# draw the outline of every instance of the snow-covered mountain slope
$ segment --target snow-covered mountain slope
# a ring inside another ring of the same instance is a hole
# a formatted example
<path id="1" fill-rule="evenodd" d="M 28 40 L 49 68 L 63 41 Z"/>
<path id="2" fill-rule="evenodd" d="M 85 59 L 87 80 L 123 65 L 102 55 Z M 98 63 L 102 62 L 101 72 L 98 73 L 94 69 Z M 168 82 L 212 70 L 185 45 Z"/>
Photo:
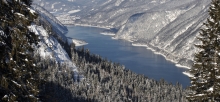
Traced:
<path id="1" fill-rule="evenodd" d="M 70 43 L 74 43 L 74 40 L 67 38 L 65 35 L 68 31 L 67 27 L 65 26 L 58 20 L 49 12 L 45 9 L 40 6 L 36 5 L 32 5 L 32 7 L 38 14 L 38 18 L 37 22 L 40 23 L 41 27 L 35 24 L 30 25 L 32 26 L 28 26 L 29 30 L 39 36 L 39 39 L 40 41 L 36 47 L 35 45 L 35 53 L 39 54 L 42 58 L 53 60 L 62 65 L 64 65 L 68 67 L 74 74 L 75 80 L 78 77 L 82 78 L 82 76 L 78 74 L 78 72 L 77 68 L 75 64 L 70 58 L 67 52 L 64 48 L 65 45 L 61 45 L 67 42 L 70 46 Z"/>
<path id="2" fill-rule="evenodd" d="M 121 39 L 125 39 L 131 41 L 135 44 L 142 44 L 147 45 L 154 50 L 156 50 L 155 52 L 165 55 L 168 59 L 173 61 L 179 64 L 190 67 L 191 64 L 195 53 L 197 49 L 195 48 L 194 44 L 198 42 L 196 38 L 197 34 L 198 35 L 203 22 L 205 22 L 205 21 L 208 16 L 207 10 L 208 10 L 209 5 L 209 1 L 205 0 L 200 0 L 198 1 L 192 1 L 192 2 L 180 5 L 176 8 L 169 8 L 170 6 L 166 8 L 162 9 L 156 10 L 154 12 L 139 14 L 134 15 L 129 18 L 125 25 L 123 25 L 117 33 L 115 37 L 116 38 Z M 166 5 L 162 6 L 165 7 Z"/>
<path id="3" fill-rule="evenodd" d="M 57 16 L 62 23 L 67 24 L 73 24 L 74 22 L 74 20 L 79 19 L 79 16 L 73 14 L 75 14 L 75 13 L 80 11 L 83 6 L 81 6 L 87 4 L 87 2 L 92 2 L 89 0 L 76 0 L 78 1 L 74 0 L 34 0 L 34 3 L 43 7 L 49 11 L 56 16 Z"/>
<path id="4" fill-rule="evenodd" d="M 96 26 L 115 27 L 119 27 L 126 22 L 127 19 L 132 15 L 139 12 L 143 12 L 160 4 L 170 0 L 160 0 L 156 2 L 152 2 L 151 0 L 73 0 L 75 1 L 65 0 L 60 1 L 52 0 L 36 0 L 33 2 L 42 6 L 59 18 L 64 24 L 86 24 Z"/>
<path id="5" fill-rule="evenodd" d="M 62 47 L 58 41 L 52 36 L 48 34 L 46 30 L 41 26 L 34 25 L 30 25 L 32 26 L 29 26 L 30 31 L 34 32 L 35 34 L 39 36 L 40 40 L 40 41 L 37 46 L 35 53 L 39 53 L 39 54 L 42 58 L 46 58 L 53 59 L 59 63 L 67 64 L 69 68 L 71 68 L 72 71 L 77 72 L 77 68 L 74 63 L 73 64 L 67 53 Z"/>
<path id="6" fill-rule="evenodd" d="M 39 17 L 41 21 L 44 21 L 45 25 L 46 23 L 48 27 L 51 27 L 46 29 L 50 29 L 56 32 L 56 36 L 61 39 L 62 39 L 63 42 L 67 42 L 65 41 L 67 40 L 64 34 L 66 34 L 68 31 L 67 27 L 63 25 L 60 21 L 56 19 L 56 17 L 49 12 L 47 10 L 40 6 L 35 4 L 32 5 L 33 8 L 35 8 L 33 9 L 37 11 L 40 17 Z M 53 26 L 50 26 L 51 25 Z"/>
<path id="7" fill-rule="evenodd" d="M 208 16 L 208 8 L 211 1 L 209 0 L 186 0 L 182 1 L 178 0 L 84 0 L 80 1 L 74 0 L 64 0 L 59 2 L 50 0 L 36 0 L 35 3 L 39 4 L 47 8 L 51 12 L 59 19 L 65 24 L 77 24 L 95 26 L 113 28 L 119 29 L 114 38 L 127 40 L 132 41 L 134 45 L 138 45 L 142 44 L 146 45 L 158 53 L 163 54 L 168 59 L 173 61 L 179 64 L 189 67 L 192 62 L 194 53 L 197 49 L 193 45 L 199 41 L 195 40 L 200 28 L 205 21 Z M 57 5 L 62 5 L 62 10 L 56 10 L 60 7 Z M 56 5 L 58 6 L 53 6 L 52 4 Z M 54 7 L 58 7 L 55 10 Z"/>

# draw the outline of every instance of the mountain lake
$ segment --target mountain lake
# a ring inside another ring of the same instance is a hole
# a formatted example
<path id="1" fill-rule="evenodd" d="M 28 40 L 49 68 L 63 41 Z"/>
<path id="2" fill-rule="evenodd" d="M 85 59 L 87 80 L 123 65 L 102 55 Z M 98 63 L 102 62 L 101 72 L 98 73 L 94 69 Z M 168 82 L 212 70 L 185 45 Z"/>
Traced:
<path id="1" fill-rule="evenodd" d="M 67 26 L 69 31 L 66 35 L 68 37 L 85 41 L 89 44 L 83 46 L 85 49 L 89 49 L 90 53 L 95 54 L 97 54 L 113 62 L 119 63 L 125 66 L 126 69 L 130 69 L 132 71 L 136 73 L 145 75 L 149 78 L 157 80 L 163 79 L 168 82 L 171 83 L 175 84 L 178 82 L 185 88 L 190 85 L 190 80 L 187 76 L 182 73 L 183 72 L 187 70 L 186 68 L 182 68 L 175 66 L 175 64 L 171 62 L 166 60 L 162 55 L 155 54 L 150 50 L 145 47 L 142 47 L 132 46 L 132 43 L 124 40 L 116 40 L 111 38 L 113 37 L 105 35 L 103 35 L 100 33 L 106 29 L 93 27 L 75 26 Z"/>

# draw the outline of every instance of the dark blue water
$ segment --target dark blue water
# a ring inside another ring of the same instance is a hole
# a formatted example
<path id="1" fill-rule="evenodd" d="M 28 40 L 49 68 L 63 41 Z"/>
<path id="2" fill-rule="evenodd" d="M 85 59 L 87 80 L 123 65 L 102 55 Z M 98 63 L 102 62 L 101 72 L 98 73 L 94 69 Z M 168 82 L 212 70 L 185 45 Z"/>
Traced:
<path id="1" fill-rule="evenodd" d="M 66 36 L 86 41 L 89 44 L 84 46 L 84 47 L 89 49 L 91 53 L 98 54 L 104 58 L 106 58 L 114 62 L 118 62 L 123 65 L 125 65 L 126 68 L 131 70 L 139 74 L 143 74 L 148 77 L 154 79 L 159 80 L 163 78 L 167 81 L 172 83 L 175 84 L 178 82 L 184 86 L 182 87 L 186 87 L 190 85 L 190 81 L 188 77 L 181 73 L 187 70 L 183 68 L 176 67 L 174 63 L 171 62 L 166 60 L 163 56 L 155 54 L 151 51 L 147 49 L 144 47 L 138 47 L 132 46 L 130 42 L 122 40 L 115 40 L 108 36 L 99 34 L 105 29 L 91 27 L 71 26 L 68 27 L 69 32 Z"/>

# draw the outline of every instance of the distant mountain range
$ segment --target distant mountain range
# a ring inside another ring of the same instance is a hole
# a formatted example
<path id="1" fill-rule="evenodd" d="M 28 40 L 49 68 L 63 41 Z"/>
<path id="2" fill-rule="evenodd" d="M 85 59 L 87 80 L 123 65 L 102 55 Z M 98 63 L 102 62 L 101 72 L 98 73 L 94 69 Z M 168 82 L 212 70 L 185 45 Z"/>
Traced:
<path id="1" fill-rule="evenodd" d="M 196 37 L 199 33 L 201 27 L 208 17 L 208 10 L 211 0 L 186 0 L 182 1 L 178 0 L 35 0 L 34 2 L 45 8 L 52 13 L 64 24 L 74 24 L 95 26 L 109 28 L 113 28 L 117 30 L 116 34 L 113 38 L 120 39 L 124 39 L 133 42 L 134 45 L 146 45 L 156 53 L 164 55 L 167 59 L 181 65 L 190 67 L 191 66 L 194 54 L 198 49 L 194 48 L 194 44 L 199 43 Z"/>

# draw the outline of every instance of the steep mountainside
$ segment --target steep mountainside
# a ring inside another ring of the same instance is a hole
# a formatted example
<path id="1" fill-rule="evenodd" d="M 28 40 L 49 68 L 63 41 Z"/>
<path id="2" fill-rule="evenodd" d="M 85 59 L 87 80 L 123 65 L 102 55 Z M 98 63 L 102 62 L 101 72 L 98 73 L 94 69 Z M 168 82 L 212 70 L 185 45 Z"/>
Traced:
<path id="1" fill-rule="evenodd" d="M 31 24 L 37 17 L 37 15 L 30 7 L 31 1 L 21 0 L 17 1 L 5 0 L 1 0 L 0 3 L 0 40 L 0 101 L 3 102 L 26 101 L 36 101 L 39 99 L 37 98 L 39 91 L 39 87 L 38 87 L 40 80 L 38 75 L 39 73 L 39 69 L 36 65 L 34 58 L 32 57 L 34 48 L 32 47 L 38 43 L 38 37 L 34 33 L 29 31 L 27 26 Z"/>
<path id="2" fill-rule="evenodd" d="M 68 31 L 66 27 L 61 24 L 54 16 L 44 10 L 36 7 L 34 10 L 31 6 L 32 0 L 1 0 L 0 3 L 0 53 L 0 101 L 4 102 L 25 101 L 36 102 L 51 98 L 46 97 L 46 93 L 42 93 L 46 88 L 56 85 L 48 81 L 46 78 L 54 80 L 54 74 L 52 79 L 47 77 L 54 72 L 64 75 L 70 75 L 69 80 L 73 81 L 82 77 L 78 75 L 77 69 L 70 57 L 71 47 L 72 43 L 68 43 L 67 38 L 63 35 Z M 56 70 L 50 71 L 43 78 L 45 70 L 56 67 L 60 70 Z M 50 84 L 46 86 L 46 83 L 50 83 Z"/>
<path id="3" fill-rule="evenodd" d="M 136 102 L 140 101 L 161 102 L 174 101 L 183 102 L 187 101 L 185 97 L 189 91 L 182 88 L 180 84 L 173 85 L 163 80 L 157 81 L 150 79 L 143 75 L 139 75 L 128 70 L 119 64 L 108 61 L 100 57 L 99 55 L 91 54 L 88 49 L 84 50 L 84 48 L 76 50 L 74 44 L 68 43 L 69 38 L 66 38 L 63 34 L 68 31 L 63 25 L 44 9 L 39 7 L 30 7 L 32 0 L 2 0 L 0 3 L 0 56 L 0 101 L 3 102 L 24 102 L 36 102 L 40 101 L 45 102 L 81 102 L 114 101 L 119 102 L 124 101 L 128 102 L 132 101 Z M 76 66 L 78 66 L 81 72 L 79 76 Z"/>
<path id="4" fill-rule="evenodd" d="M 165 55 L 168 59 L 178 63 L 179 64 L 191 67 L 190 66 L 192 62 L 190 61 L 192 60 L 197 49 L 195 48 L 194 44 L 198 42 L 196 38 L 197 34 L 198 35 L 203 22 L 205 22 L 205 21 L 208 16 L 208 12 L 207 14 L 208 5 L 203 5 L 210 3 L 206 0 L 202 0 L 198 1 L 194 1 L 187 4 L 183 4 L 177 7 L 173 7 L 169 5 L 167 6 L 172 8 L 165 8 L 157 10 L 155 8 L 155 12 L 145 13 L 131 16 L 124 26 L 123 25 L 117 33 L 115 37 L 115 38 L 128 40 L 133 41 L 133 44 L 140 45 L 144 44 L 154 50 L 158 53 Z M 165 4 L 163 7 L 166 6 Z"/>
<path id="5" fill-rule="evenodd" d="M 75 75 L 78 75 L 77 67 L 76 67 L 75 63 L 72 62 L 71 57 L 71 50 L 70 46 L 72 42 L 69 42 L 67 37 L 65 35 L 68 31 L 68 30 L 60 21 L 56 19 L 53 15 L 43 8 L 37 5 L 32 5 L 33 9 L 38 13 L 38 22 L 40 26 L 33 24 L 32 25 L 28 27 L 30 31 L 34 32 L 35 34 L 39 36 L 40 41 L 36 48 L 35 53 L 39 54 L 40 56 L 41 57 L 45 59 L 50 58 L 48 59 L 53 60 L 57 63 L 62 64 L 67 66 L 72 73 L 73 71 Z"/>
<path id="6" fill-rule="evenodd" d="M 190 67 L 193 59 L 193 55 L 196 49 L 192 44 L 197 43 L 196 37 L 202 24 L 208 16 L 207 10 L 209 5 L 211 1 L 207 0 L 186 0 L 182 1 L 176 0 L 126 0 L 84 0 L 80 1 L 74 0 L 63 0 L 63 2 L 59 2 L 50 0 L 37 0 L 34 2 L 44 7 L 57 16 L 64 24 L 75 24 L 95 26 L 111 28 L 114 28 L 118 30 L 114 38 L 127 40 L 131 41 L 136 45 L 146 45 L 158 53 L 162 54 L 167 57 L 167 59 L 171 60 L 179 64 Z"/>

